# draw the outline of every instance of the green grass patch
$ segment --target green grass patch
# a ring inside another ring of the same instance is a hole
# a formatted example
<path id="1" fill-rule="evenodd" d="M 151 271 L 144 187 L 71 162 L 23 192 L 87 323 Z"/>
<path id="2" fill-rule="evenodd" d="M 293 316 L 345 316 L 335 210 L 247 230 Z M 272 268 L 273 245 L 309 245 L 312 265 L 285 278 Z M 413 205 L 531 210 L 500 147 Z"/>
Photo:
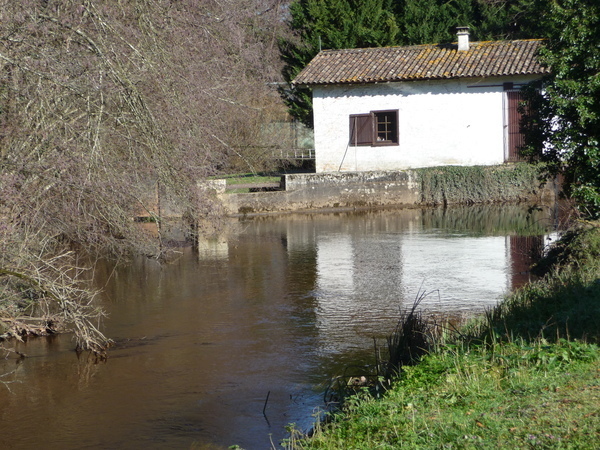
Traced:
<path id="1" fill-rule="evenodd" d="M 259 173 L 257 174 L 249 173 L 243 174 L 232 174 L 219 176 L 216 178 L 225 179 L 227 183 L 227 191 L 230 193 L 248 193 L 252 191 L 246 187 L 242 187 L 242 185 L 250 184 L 279 183 L 281 180 L 281 175 L 276 173 Z M 239 184 L 240 188 L 236 188 Z"/>
<path id="2" fill-rule="evenodd" d="M 416 366 L 406 367 L 403 375 L 382 399 L 375 399 L 365 393 L 348 400 L 343 413 L 323 429 L 319 429 L 310 440 L 290 440 L 290 447 L 311 449 L 478 448 L 595 448 L 600 440 L 600 350 L 593 344 L 562 341 L 554 344 L 540 342 L 534 345 L 523 342 L 466 349 L 445 349 L 427 356 Z"/>
<path id="3" fill-rule="evenodd" d="M 347 398 L 341 412 L 332 415 L 330 424 L 317 427 L 313 437 L 306 439 L 294 431 L 287 447 L 313 449 L 478 448 L 597 448 L 600 441 L 600 275 L 600 227 L 592 226 L 569 233 L 538 267 L 545 276 L 508 297 L 503 303 L 475 321 L 448 335 L 415 365 L 403 367 L 384 396 L 375 399 L 366 386 L 360 394 Z"/>
<path id="4" fill-rule="evenodd" d="M 281 179 L 281 175 L 275 174 L 258 174 L 247 173 L 243 174 L 232 174 L 219 176 L 216 178 L 226 179 L 228 186 L 239 184 L 253 184 L 258 183 L 279 182 Z"/>

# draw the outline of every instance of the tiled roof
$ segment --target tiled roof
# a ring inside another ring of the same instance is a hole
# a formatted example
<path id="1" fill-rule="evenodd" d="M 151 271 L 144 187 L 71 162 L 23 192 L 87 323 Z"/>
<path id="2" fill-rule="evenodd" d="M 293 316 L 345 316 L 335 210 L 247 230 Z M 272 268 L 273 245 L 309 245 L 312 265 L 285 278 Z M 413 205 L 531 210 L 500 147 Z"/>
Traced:
<path id="1" fill-rule="evenodd" d="M 429 45 L 335 50 L 321 51 L 298 75 L 292 82 L 297 85 L 313 85 L 367 83 L 394 81 L 427 80 L 510 75 L 542 74 L 550 72 L 548 68 L 542 66 L 536 57 L 537 51 L 542 44 L 542 40 L 517 40 L 505 41 L 471 42 L 469 50 L 458 51 L 456 44 Z"/>

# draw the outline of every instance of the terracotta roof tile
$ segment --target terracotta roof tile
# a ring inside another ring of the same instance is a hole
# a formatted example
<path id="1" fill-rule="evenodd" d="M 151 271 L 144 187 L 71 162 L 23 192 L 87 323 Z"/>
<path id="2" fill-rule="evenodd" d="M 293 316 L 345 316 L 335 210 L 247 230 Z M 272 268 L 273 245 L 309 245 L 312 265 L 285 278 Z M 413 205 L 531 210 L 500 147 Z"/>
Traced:
<path id="1" fill-rule="evenodd" d="M 510 75 L 545 74 L 550 70 L 541 65 L 536 57 L 537 51 L 542 44 L 542 40 L 516 40 L 507 41 L 471 42 L 469 51 L 457 51 L 457 44 L 430 45 L 334 50 L 321 51 L 300 73 L 293 81 L 294 84 L 308 85 L 368 83 L 393 81 L 425 80 Z"/>

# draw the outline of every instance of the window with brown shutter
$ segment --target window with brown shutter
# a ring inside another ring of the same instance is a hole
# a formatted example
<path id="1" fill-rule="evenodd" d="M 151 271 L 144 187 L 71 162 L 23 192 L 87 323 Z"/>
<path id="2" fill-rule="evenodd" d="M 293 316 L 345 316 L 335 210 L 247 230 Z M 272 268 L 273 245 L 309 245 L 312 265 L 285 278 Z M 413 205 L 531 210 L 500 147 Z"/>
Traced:
<path id="1" fill-rule="evenodd" d="M 384 111 L 373 111 L 367 114 L 360 114 L 350 115 L 350 145 L 357 146 L 374 146 L 397 145 L 399 141 L 398 110 L 386 110 Z"/>

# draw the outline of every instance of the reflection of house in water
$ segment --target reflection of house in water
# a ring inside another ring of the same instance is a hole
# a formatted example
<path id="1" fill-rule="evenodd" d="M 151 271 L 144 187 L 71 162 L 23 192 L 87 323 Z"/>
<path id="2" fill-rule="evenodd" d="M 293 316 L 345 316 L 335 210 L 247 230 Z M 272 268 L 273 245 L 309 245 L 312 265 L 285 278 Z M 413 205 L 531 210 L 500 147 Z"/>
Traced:
<path id="1" fill-rule="evenodd" d="M 315 292 L 317 303 L 317 325 L 321 338 L 321 342 L 324 347 L 333 346 L 335 349 L 361 347 L 374 335 L 383 336 L 393 328 L 402 303 L 401 294 L 402 273 L 401 250 L 396 234 L 364 234 L 353 230 L 347 234 L 319 235 L 317 242 L 317 288 Z"/>
<path id="2" fill-rule="evenodd" d="M 225 260 L 228 258 L 229 250 L 229 244 L 227 240 L 219 238 L 209 239 L 203 238 L 199 238 L 197 242 L 197 247 L 198 255 L 199 259 L 220 259 Z"/>
<path id="3" fill-rule="evenodd" d="M 482 310 L 486 307 L 493 306 L 509 288 L 509 273 L 504 236 L 482 236 L 448 235 L 444 233 L 412 233 L 402 237 L 404 274 L 405 285 L 403 294 L 408 298 L 414 298 L 421 285 L 424 292 L 437 291 L 423 300 L 422 305 L 425 309 L 446 313 L 463 314 Z"/>
<path id="4" fill-rule="evenodd" d="M 551 243 L 558 239 L 558 232 L 545 235 L 527 236 L 508 236 L 507 249 L 509 256 L 511 279 L 511 289 L 517 289 L 532 280 L 530 270 L 532 263 L 544 255 Z"/>
<path id="5" fill-rule="evenodd" d="M 409 309 L 420 292 L 429 292 L 421 304 L 423 309 L 432 313 L 455 316 L 466 316 L 478 313 L 497 304 L 504 295 L 528 281 L 532 255 L 542 250 L 545 237 L 490 236 L 483 233 L 462 231 L 454 233 L 434 228 L 423 229 L 423 218 L 420 212 L 396 212 L 392 219 L 396 224 L 395 229 L 366 230 L 364 225 L 385 217 L 371 217 L 363 223 L 353 222 L 346 230 L 322 231 L 315 236 L 317 276 L 317 286 L 315 290 L 317 325 L 324 349 L 362 347 L 370 337 L 387 335 L 393 328 L 400 308 Z"/>
<path id="6" fill-rule="evenodd" d="M 540 237 L 523 238 L 509 235 L 516 229 L 525 229 L 530 222 L 523 207 L 515 208 L 511 206 L 493 209 L 473 207 L 463 209 L 375 211 L 361 213 L 300 215 L 245 221 L 229 240 L 203 244 L 204 258 L 227 272 L 227 291 L 244 308 L 251 303 L 260 304 L 279 309 L 289 321 L 291 330 L 301 327 L 314 333 L 324 354 L 368 346 L 371 338 L 388 336 L 395 326 L 400 310 L 410 308 L 420 292 L 430 292 L 420 305 L 428 312 L 457 316 L 471 315 L 493 306 L 508 292 L 528 280 L 530 256 L 539 251 L 545 241 Z M 533 223 L 543 221 L 538 217 Z"/>
<path id="7" fill-rule="evenodd" d="M 544 236 L 509 236 L 506 243 L 511 276 L 511 288 L 514 289 L 520 287 L 530 281 L 530 269 L 533 259 L 537 254 L 538 258 L 543 252 Z"/>

